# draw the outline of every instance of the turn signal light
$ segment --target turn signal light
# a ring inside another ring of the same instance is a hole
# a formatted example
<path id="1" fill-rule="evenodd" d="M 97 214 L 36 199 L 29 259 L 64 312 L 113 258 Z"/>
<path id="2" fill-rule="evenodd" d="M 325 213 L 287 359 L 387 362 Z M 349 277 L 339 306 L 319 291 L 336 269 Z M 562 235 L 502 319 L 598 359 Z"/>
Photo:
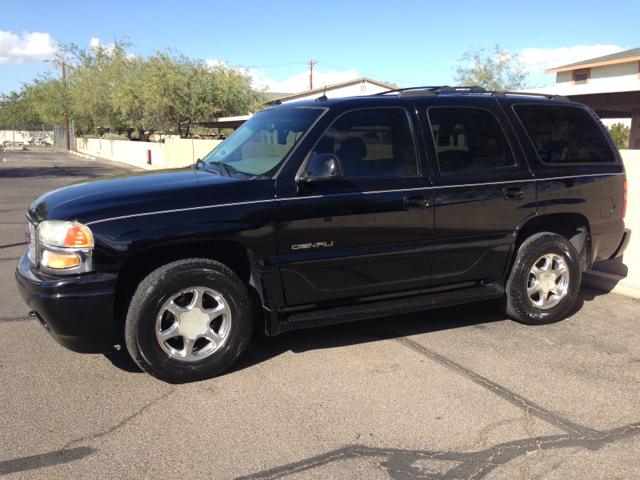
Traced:
<path id="1" fill-rule="evenodd" d="M 62 254 L 46 250 L 42 254 L 42 264 L 46 267 L 52 269 L 66 269 L 75 267 L 80 265 L 81 258 L 77 255 Z"/>
<path id="2" fill-rule="evenodd" d="M 64 247 L 80 248 L 85 248 L 93 246 L 90 238 L 88 234 L 80 228 L 74 226 L 67 229 L 64 243 Z"/>
<path id="3" fill-rule="evenodd" d="M 628 182 L 626 178 L 623 183 L 623 194 L 621 212 L 621 220 L 624 220 L 626 213 L 627 206 L 628 192 Z"/>

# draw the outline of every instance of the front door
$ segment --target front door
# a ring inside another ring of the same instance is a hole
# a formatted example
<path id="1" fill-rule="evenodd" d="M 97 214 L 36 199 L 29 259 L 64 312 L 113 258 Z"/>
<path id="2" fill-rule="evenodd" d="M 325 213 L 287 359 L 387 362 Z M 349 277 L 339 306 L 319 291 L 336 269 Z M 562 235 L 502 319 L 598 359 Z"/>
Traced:
<path id="1" fill-rule="evenodd" d="M 339 299 L 356 299 L 419 289 L 429 285 L 433 243 L 433 191 L 427 175 L 421 164 L 421 154 L 415 139 L 413 124 L 418 120 L 406 109 L 399 105 L 382 108 L 360 109 L 337 113 L 325 120 L 328 127 L 314 144 L 306 158 L 319 154 L 335 154 L 344 165 L 345 181 L 317 184 L 310 190 L 294 189 L 292 176 L 278 179 L 276 209 L 279 260 L 287 306 L 317 305 Z"/>

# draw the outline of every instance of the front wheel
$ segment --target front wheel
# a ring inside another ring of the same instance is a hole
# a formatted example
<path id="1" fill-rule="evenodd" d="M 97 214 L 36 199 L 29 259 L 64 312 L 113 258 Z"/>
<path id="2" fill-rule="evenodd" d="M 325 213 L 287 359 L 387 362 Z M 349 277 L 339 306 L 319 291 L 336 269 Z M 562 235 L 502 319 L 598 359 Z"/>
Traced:
<path id="1" fill-rule="evenodd" d="M 231 366 L 247 346 L 252 330 L 252 305 L 246 285 L 225 265 L 209 259 L 187 259 L 168 264 L 154 271 L 141 282 L 132 299 L 125 324 L 125 338 L 128 351 L 139 366 L 148 373 L 170 383 L 182 383 L 207 379 L 219 374 Z"/>
<path id="2" fill-rule="evenodd" d="M 536 325 L 553 323 L 562 319 L 573 305 L 579 292 L 581 281 L 581 269 L 578 254 L 573 246 L 566 238 L 556 234 L 544 232 L 534 235 L 526 240 L 520 247 L 506 285 L 506 294 L 502 300 L 502 307 L 512 319 L 522 323 Z"/>

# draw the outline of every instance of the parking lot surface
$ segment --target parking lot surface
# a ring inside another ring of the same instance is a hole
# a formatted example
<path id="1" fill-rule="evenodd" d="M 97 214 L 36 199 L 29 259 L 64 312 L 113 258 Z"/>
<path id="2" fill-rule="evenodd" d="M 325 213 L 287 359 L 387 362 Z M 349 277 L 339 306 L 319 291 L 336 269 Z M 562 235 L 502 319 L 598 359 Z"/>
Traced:
<path id="1" fill-rule="evenodd" d="M 73 354 L 57 344 L 28 313 L 15 285 L 14 268 L 25 247 L 25 211 L 32 200 L 48 189 L 82 179 L 136 170 L 126 165 L 81 159 L 62 152 L 0 152 L 0 411 L 0 478 L 31 478 L 390 479 L 436 478 L 441 479 L 640 479 L 640 301 L 584 288 L 568 319 L 554 325 L 532 327 L 508 321 L 493 301 L 284 334 L 271 339 L 256 333 L 245 355 L 227 374 L 209 381 L 177 386 L 168 385 L 140 372 L 122 352 L 106 356 Z"/>

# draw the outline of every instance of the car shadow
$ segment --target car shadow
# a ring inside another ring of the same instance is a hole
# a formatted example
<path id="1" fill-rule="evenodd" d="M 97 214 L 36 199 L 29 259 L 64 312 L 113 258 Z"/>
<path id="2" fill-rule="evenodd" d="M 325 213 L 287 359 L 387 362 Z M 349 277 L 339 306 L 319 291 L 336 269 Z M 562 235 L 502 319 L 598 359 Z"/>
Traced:
<path id="1" fill-rule="evenodd" d="M 255 332 L 247 349 L 238 362 L 224 374 L 229 374 L 265 362 L 286 352 L 302 353 L 308 351 L 343 347 L 435 332 L 472 326 L 483 328 L 488 324 L 508 320 L 495 301 L 485 301 L 476 303 L 377 318 L 308 329 L 292 331 L 273 337 L 267 337 L 260 332 Z"/>
<path id="2" fill-rule="evenodd" d="M 511 321 L 502 311 L 494 299 L 462 305 L 391 316 L 286 332 L 274 337 L 268 337 L 258 329 L 254 331 L 248 347 L 239 360 L 228 370 L 221 375 L 227 375 L 266 362 L 287 352 L 302 353 L 309 351 L 344 347 L 436 332 L 467 327 L 486 328 L 488 324 L 505 321 Z M 128 354 L 126 347 L 104 356 L 116 367 L 130 373 L 143 373 Z M 607 293 L 590 287 L 583 286 L 577 299 L 565 318 L 569 318 L 577 314 L 587 302 Z M 522 328 L 537 328 L 523 325 Z"/>
<path id="3" fill-rule="evenodd" d="M 286 352 L 302 353 L 307 351 L 342 347 L 393 339 L 467 327 L 486 328 L 488 324 L 505 321 L 512 322 L 493 299 L 487 301 L 404 314 L 301 330 L 287 332 L 274 337 L 267 337 L 261 332 L 255 332 L 246 351 L 236 364 L 222 375 L 229 374 L 265 362 Z M 570 318 L 580 312 L 586 302 L 608 293 L 591 287 L 582 286 L 576 301 L 565 317 Z M 522 328 L 537 328 L 534 326 L 522 325 Z"/>

